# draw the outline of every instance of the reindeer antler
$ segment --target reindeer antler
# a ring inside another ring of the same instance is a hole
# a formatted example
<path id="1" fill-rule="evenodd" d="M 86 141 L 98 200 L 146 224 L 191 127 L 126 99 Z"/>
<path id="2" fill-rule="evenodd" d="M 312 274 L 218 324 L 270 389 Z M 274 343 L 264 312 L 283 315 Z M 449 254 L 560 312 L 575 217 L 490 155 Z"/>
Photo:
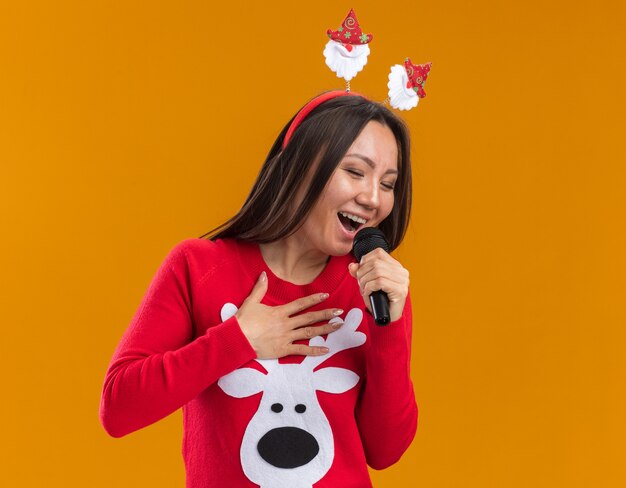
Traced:
<path id="1" fill-rule="evenodd" d="M 255 361 L 263 367 L 269 375 L 271 371 L 279 366 L 279 362 L 278 359 L 255 359 Z"/>
<path id="2" fill-rule="evenodd" d="M 363 319 L 363 313 L 359 308 L 354 308 L 349 311 L 343 324 L 340 329 L 329 334 L 325 340 L 320 336 L 315 337 L 309 341 L 309 345 L 314 346 L 324 346 L 329 348 L 329 352 L 322 356 L 307 356 L 301 364 L 305 365 L 312 370 L 319 365 L 335 354 L 344 350 L 362 345 L 366 340 L 365 334 L 356 330 Z M 226 303 L 221 310 L 221 317 L 224 322 L 236 313 L 238 309 L 233 303 Z M 265 369 L 267 373 L 279 366 L 279 361 L 276 359 L 256 359 L 255 361 Z M 342 322 L 341 318 L 335 317 L 328 323 Z"/>
<path id="3" fill-rule="evenodd" d="M 362 345 L 366 340 L 366 336 L 363 332 L 356 331 L 361 322 L 363 317 L 363 312 L 357 308 L 353 308 L 348 313 L 342 327 L 335 331 L 330 333 L 325 341 L 321 336 L 315 337 L 309 341 L 309 346 L 324 346 L 329 348 L 329 352 L 322 356 L 306 356 L 301 365 L 305 365 L 312 370 L 338 352 Z M 330 323 L 342 321 L 338 317 L 331 320 Z"/>

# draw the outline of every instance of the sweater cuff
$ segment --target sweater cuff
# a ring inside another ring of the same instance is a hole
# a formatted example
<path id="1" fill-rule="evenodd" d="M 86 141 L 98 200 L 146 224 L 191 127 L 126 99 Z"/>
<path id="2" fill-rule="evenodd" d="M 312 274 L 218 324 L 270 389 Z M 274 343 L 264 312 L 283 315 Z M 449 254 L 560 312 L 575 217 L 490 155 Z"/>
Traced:
<path id="1" fill-rule="evenodd" d="M 374 317 L 366 311 L 366 315 L 371 339 L 370 346 L 374 351 L 379 351 L 385 354 L 395 354 L 400 350 L 404 350 L 406 346 L 406 320 L 405 315 L 407 312 L 405 308 L 403 315 L 395 321 L 383 326 L 376 324 Z"/>

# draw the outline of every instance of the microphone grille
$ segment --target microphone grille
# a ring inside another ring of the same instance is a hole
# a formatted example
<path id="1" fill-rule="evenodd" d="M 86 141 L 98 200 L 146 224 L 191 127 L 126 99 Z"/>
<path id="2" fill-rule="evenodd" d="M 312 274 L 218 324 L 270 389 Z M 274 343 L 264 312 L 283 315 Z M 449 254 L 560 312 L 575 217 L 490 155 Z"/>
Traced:
<path id="1" fill-rule="evenodd" d="M 358 262 L 363 256 L 377 248 L 381 248 L 389 253 L 390 247 L 386 240 L 384 233 L 380 229 L 372 227 L 367 227 L 360 230 L 355 236 L 353 243 L 353 247 L 352 251 Z"/>

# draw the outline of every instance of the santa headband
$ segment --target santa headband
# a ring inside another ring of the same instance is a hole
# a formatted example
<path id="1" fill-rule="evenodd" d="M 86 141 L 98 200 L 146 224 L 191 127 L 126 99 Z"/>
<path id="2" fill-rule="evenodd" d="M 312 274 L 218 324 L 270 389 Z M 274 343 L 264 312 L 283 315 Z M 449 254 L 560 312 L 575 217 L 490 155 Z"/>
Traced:
<path id="1" fill-rule="evenodd" d="M 294 118 L 287 131 L 283 140 L 282 148 L 285 148 L 294 132 L 304 119 L 319 105 L 333 98 L 344 96 L 363 96 L 350 91 L 350 82 L 363 68 L 367 62 L 367 58 L 370 53 L 369 44 L 373 38 L 372 34 L 365 34 L 361 29 L 353 9 L 352 8 L 336 32 L 329 28 L 327 34 L 330 39 L 325 46 L 324 53 L 327 66 L 340 77 L 346 81 L 346 89 L 327 92 L 316 97 L 307 103 Z M 424 84 L 432 66 L 431 62 L 419 65 L 414 65 L 407 56 L 403 65 L 392 65 L 388 78 L 388 98 L 382 103 L 388 103 L 391 107 L 401 110 L 409 110 L 417 106 L 419 99 L 425 97 Z"/>

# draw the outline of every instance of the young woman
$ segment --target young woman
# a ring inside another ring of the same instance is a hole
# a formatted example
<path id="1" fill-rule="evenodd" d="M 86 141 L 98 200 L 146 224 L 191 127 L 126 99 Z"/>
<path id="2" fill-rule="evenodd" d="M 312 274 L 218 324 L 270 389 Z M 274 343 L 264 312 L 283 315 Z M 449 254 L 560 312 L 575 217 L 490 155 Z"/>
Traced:
<path id="1" fill-rule="evenodd" d="M 411 194 L 409 135 L 405 126 L 388 108 L 357 95 L 344 92 L 328 92 L 312 100 L 288 123 L 275 142 L 241 211 L 226 223 L 202 238 L 185 240 L 174 247 L 160 267 L 114 355 L 106 375 L 99 414 L 108 434 L 119 437 L 153 423 L 182 407 L 184 416 L 183 454 L 189 487 L 371 487 L 366 465 L 380 470 L 396 462 L 412 441 L 417 426 L 417 408 L 410 378 L 411 308 L 408 292 L 409 276 L 401 264 L 380 248 L 365 255 L 358 264 L 350 253 L 355 234 L 361 227 L 377 227 L 384 232 L 392 250 L 400 244 L 409 221 Z M 383 327 L 376 325 L 369 311 L 369 294 L 382 289 L 389 296 L 391 323 Z"/>

